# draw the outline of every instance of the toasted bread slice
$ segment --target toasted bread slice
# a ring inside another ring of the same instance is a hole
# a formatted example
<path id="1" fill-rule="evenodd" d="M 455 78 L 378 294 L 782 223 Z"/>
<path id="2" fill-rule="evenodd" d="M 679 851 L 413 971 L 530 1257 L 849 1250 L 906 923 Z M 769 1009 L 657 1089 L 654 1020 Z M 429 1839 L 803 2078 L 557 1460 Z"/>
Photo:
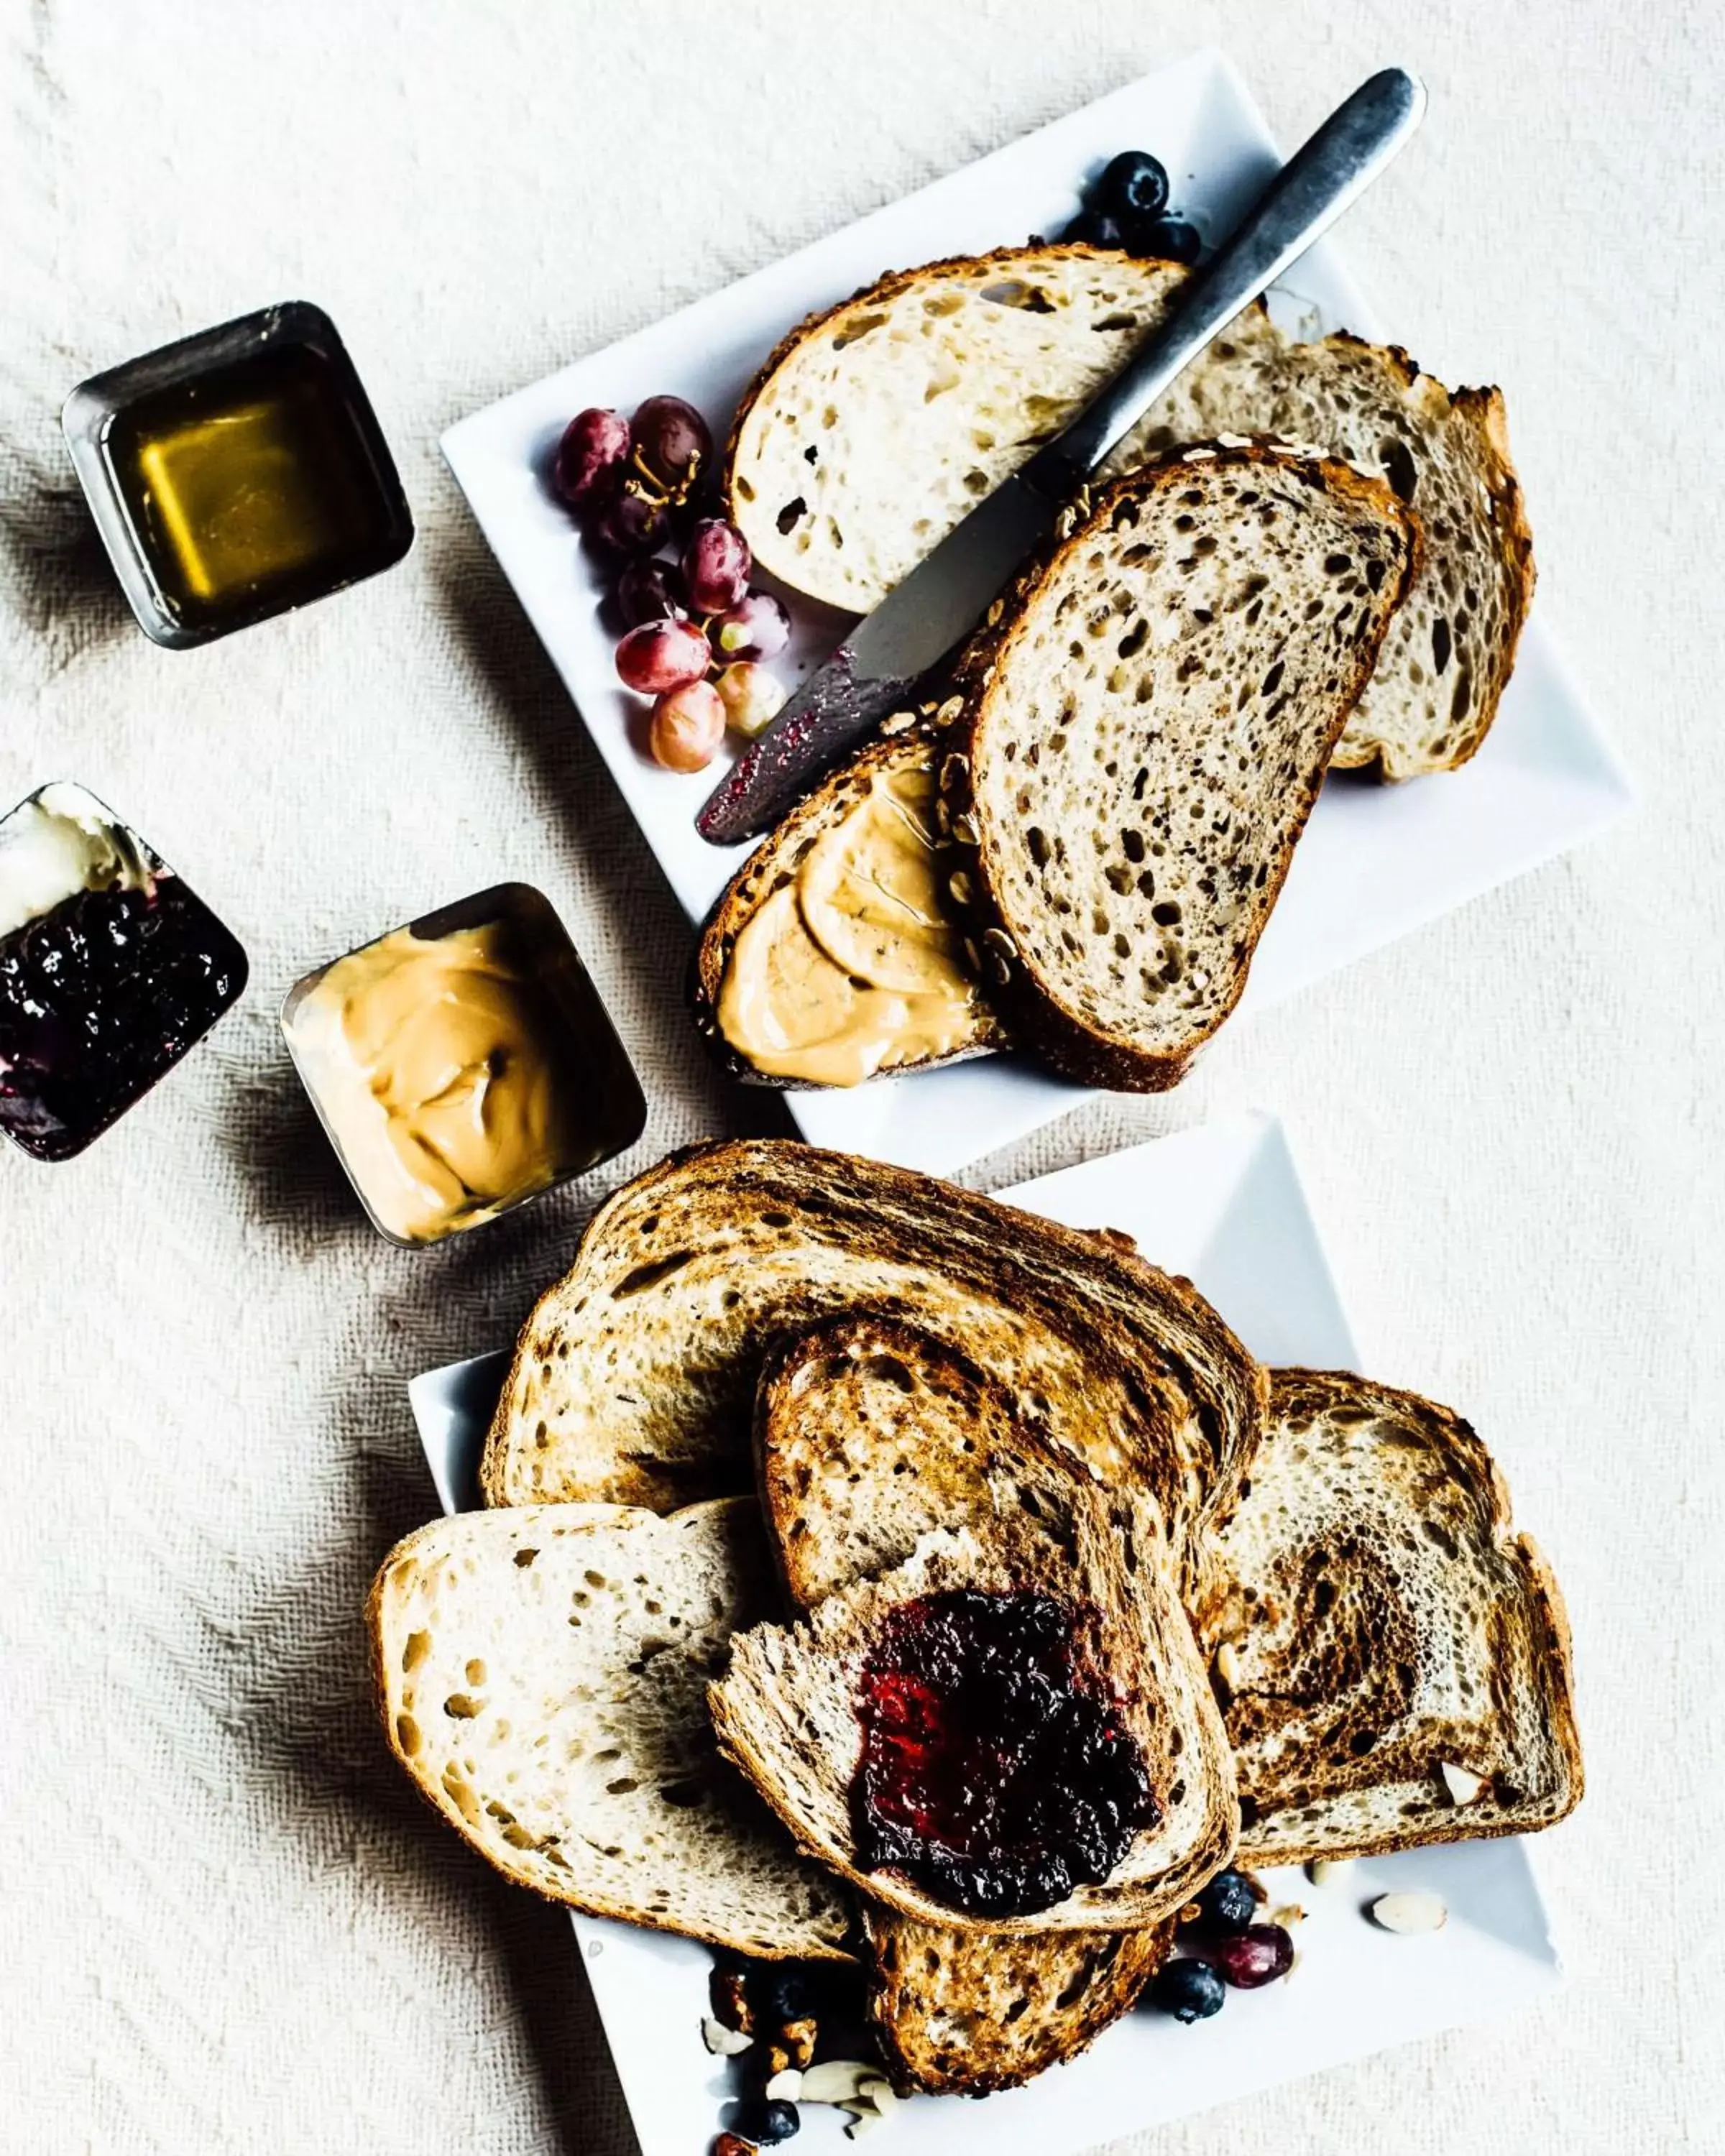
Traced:
<path id="1" fill-rule="evenodd" d="M 948 887 L 982 951 L 992 998 L 1014 1034 L 1066 1075 L 1106 1087 L 1157 1091 L 1173 1086 L 1234 1008 L 1341 733 L 1406 588 L 1417 547 L 1411 516 L 1388 485 L 1337 461 L 1250 444 L 1196 449 L 1120 480 L 1062 519 L 1063 539 L 998 605 L 960 670 L 964 706 L 939 776 L 957 865 Z"/>
<path id="2" fill-rule="evenodd" d="M 556 1507 L 457 1516 L 411 1534 L 383 1562 L 367 1605 L 377 1684 L 391 1747 L 426 1797 L 471 1845 L 512 1881 L 569 1906 L 766 1957 L 850 1958 L 850 1909 L 831 1876 L 798 1856 L 782 1830 L 717 1754 L 705 1708 L 704 1687 L 724 1664 L 732 1630 L 760 1620 L 777 1599 L 756 1506 L 748 1500 L 702 1504 L 668 1518 L 625 1507 Z"/>
<path id="3" fill-rule="evenodd" d="M 1037 1512 L 927 1536 L 910 1563 L 830 1596 L 793 1626 L 761 1625 L 737 1636 L 729 1671 L 709 1688 L 709 1704 L 721 1749 L 747 1776 L 803 1848 L 873 1897 L 906 1915 L 962 1930 L 1035 1934 L 1145 1928 L 1173 1915 L 1230 1856 L 1239 1815 L 1231 1762 L 1204 1664 L 1176 1591 L 1155 1508 L 1134 1495 L 1111 1496 L 1060 1471 L 1039 1482 Z M 853 1783 L 863 1757 L 857 1704 L 866 1664 L 895 1606 L 967 1588 L 990 1594 L 1040 1590 L 1073 1612 L 1081 1661 L 1114 1697 L 1120 1720 L 1141 1750 L 1157 1812 L 1103 1883 L 1078 1886 L 1050 1907 L 1010 1916 L 956 1909 L 899 1868 L 866 1869 L 853 1811 Z"/>
<path id="4" fill-rule="evenodd" d="M 870 609 L 993 487 L 1070 418 L 1178 299 L 1186 273 L 1174 266 L 1066 246 L 1015 249 L 891 275 L 795 331 L 770 356 L 741 403 L 727 454 L 729 505 L 762 565 L 799 592 L 860 613 Z M 1530 534 L 1509 452 L 1502 398 L 1497 389 L 1446 390 L 1396 347 L 1370 346 L 1343 333 L 1305 344 L 1282 333 L 1259 305 L 1241 316 L 1178 381 L 1111 461 L 1114 470 L 1221 434 L 1281 434 L 1381 470 L 1425 519 L 1430 544 L 1405 607 L 1340 745 L 1337 760 L 1395 779 L 1460 765 L 1486 737 L 1509 675 L 1534 583 Z"/>
<path id="5" fill-rule="evenodd" d="M 926 2092 L 978 2096 L 1018 2086 L 1077 2056 L 1132 2007 L 1171 1950 L 1173 1922 L 1132 1931 L 1003 1935 L 934 1925 L 867 1902 L 861 1919 L 873 1969 L 870 2019 L 895 2085 Z"/>
<path id="6" fill-rule="evenodd" d="M 753 1490 L 750 1437 L 757 1373 L 771 1337 L 846 1310 L 900 1316 L 951 1334 L 1032 1403 L 1062 1401 L 1065 1427 L 1081 1432 L 1087 1455 L 1106 1474 L 1128 1472 L 1162 1502 L 1170 1527 L 1195 1548 L 1233 1507 L 1262 1424 L 1265 1375 L 1197 1291 L 1107 1240 L 1055 1224 L 937 1179 L 875 1162 L 773 1139 L 699 1147 L 672 1156 L 614 1195 L 590 1223 L 572 1271 L 542 1300 L 523 1331 L 486 1442 L 481 1481 L 489 1504 L 603 1500 L 668 1511 L 692 1498 Z"/>
<path id="7" fill-rule="evenodd" d="M 1371 1853 L 1541 1829 L 1563 1817 L 1580 1800 L 1584 1777 L 1573 1707 L 1568 1627 L 1555 1581 L 1532 1543 L 1512 1532 L 1503 1479 L 1471 1428 L 1446 1408 L 1348 1373 L 1285 1369 L 1273 1373 L 1271 1426 L 1239 1512 L 1220 1539 L 1219 1576 L 1203 1614 L 1203 1634 L 1227 1670 L 1226 1717 L 1241 1783 L 1244 1855 L 1263 1864 Z"/>
<path id="8" fill-rule="evenodd" d="M 756 937 L 789 947 L 787 967 L 817 969 L 823 978 L 813 985 L 794 973 L 786 980 L 786 997 L 838 1029 L 856 1025 L 866 998 L 882 1001 L 892 992 L 857 984 L 837 955 L 823 950 L 800 909 L 799 874 L 814 847 L 839 829 L 878 780 L 896 788 L 920 780 L 932 795 L 940 736 L 922 724 L 870 742 L 809 794 L 746 860 L 709 916 L 696 953 L 692 998 L 697 1025 L 727 1070 L 745 1081 L 799 1088 L 814 1081 L 752 1059 L 726 1038 L 727 993 L 743 937 Z M 886 1045 L 865 1074 L 927 1067 L 991 1051 L 1007 1044 L 1004 1029 L 977 983 L 967 1009 L 942 1013 L 944 1027 L 929 1053 L 926 1027 L 914 1029 L 915 1050 Z M 793 1052 L 820 1045 L 817 1025 L 813 1045 L 805 1038 L 785 1044 Z M 930 837 L 942 853 L 947 844 L 931 828 Z M 962 937 L 954 918 L 951 938 L 956 945 Z M 882 1041 L 891 1043 L 890 1012 Z"/>
<path id="9" fill-rule="evenodd" d="M 844 1316 L 776 1343 L 762 1367 L 754 1421 L 757 1477 L 769 1532 L 792 1601 L 804 1610 L 861 1577 L 876 1576 L 911 1555 L 922 1536 L 942 1524 L 992 1520 L 1002 1507 L 1041 1504 L 1032 1467 L 1059 1437 L 1033 1404 L 1006 1392 L 957 1344 L 897 1321 Z M 1019 1937 L 954 1930 L 871 1905 L 864 1911 L 871 2020 L 891 2067 L 909 2087 L 977 2093 L 1019 2085 L 1082 2050 L 1132 2005 L 1169 1948 L 1171 1929 Z"/>

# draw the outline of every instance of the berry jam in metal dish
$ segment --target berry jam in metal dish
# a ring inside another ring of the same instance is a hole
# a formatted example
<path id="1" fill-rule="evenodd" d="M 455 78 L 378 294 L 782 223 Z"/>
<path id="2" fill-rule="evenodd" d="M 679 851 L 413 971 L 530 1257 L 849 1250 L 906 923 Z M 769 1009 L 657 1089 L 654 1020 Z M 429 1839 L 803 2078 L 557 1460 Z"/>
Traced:
<path id="1" fill-rule="evenodd" d="M 80 1152 L 176 1064 L 239 996 L 248 970 L 242 947 L 205 905 L 96 798 L 79 787 L 59 783 L 39 789 L 0 822 L 0 1130 L 35 1158 L 58 1163 Z"/>
<path id="2" fill-rule="evenodd" d="M 1102 1883 L 1121 1862 L 1137 1832 L 1158 1817 L 1143 1759 L 1091 1650 L 1095 1617 L 1035 1590 L 989 1592 L 964 1589 L 919 1597 L 891 1609 L 862 1670 L 857 1707 L 864 1741 L 851 1795 L 859 1851 L 867 1869 L 893 1868 L 949 1906 L 984 1916 L 1026 1916 L 1055 1906 L 1080 1885 Z"/>

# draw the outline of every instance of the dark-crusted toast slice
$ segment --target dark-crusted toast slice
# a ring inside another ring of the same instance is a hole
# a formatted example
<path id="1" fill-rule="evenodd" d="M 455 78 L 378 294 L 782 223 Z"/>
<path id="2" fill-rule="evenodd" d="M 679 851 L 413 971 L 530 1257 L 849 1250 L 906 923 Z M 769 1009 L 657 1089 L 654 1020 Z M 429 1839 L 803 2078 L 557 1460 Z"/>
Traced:
<path id="1" fill-rule="evenodd" d="M 1532 1830 L 1561 1820 L 1580 1799 L 1584 1776 L 1573 1707 L 1568 1627 L 1555 1580 L 1533 1543 L 1512 1529 L 1507 1489 L 1472 1428 L 1446 1408 L 1346 1373 L 1282 1370 L 1273 1373 L 1271 1427 L 1240 1509 L 1219 1540 L 1218 1575 L 1201 1623 L 1218 1671 L 1243 1794 L 1243 1853 L 1257 1863 L 1293 1862 Z"/>
<path id="2" fill-rule="evenodd" d="M 675 1153 L 615 1194 L 589 1224 L 571 1272 L 544 1296 L 523 1330 L 486 1443 L 481 1480 L 488 1504 L 598 1499 L 670 1510 L 696 1497 L 753 1489 L 750 1436 L 757 1375 L 772 1337 L 846 1310 L 905 1317 L 953 1336 L 1033 1404 L 1056 1400 L 1103 1473 L 1128 1471 L 1163 1501 L 1171 1528 L 1194 1543 L 1231 1510 L 1258 1438 L 1266 1382 L 1261 1370 L 1195 1289 L 1116 1246 L 911 1171 L 782 1141 L 755 1139 Z"/>
<path id="3" fill-rule="evenodd" d="M 848 1901 L 829 1875 L 798 1856 L 782 1830 L 716 1752 L 705 1707 L 704 1687 L 724 1665 L 732 1631 L 760 1620 L 775 1604 L 774 1584 L 754 1503 L 739 1498 L 702 1505 L 668 1517 L 629 1507 L 567 1506 L 462 1515 L 429 1525 L 396 1546 L 378 1572 L 367 1611 L 379 1698 L 392 1748 L 424 1794 L 478 1852 L 514 1881 L 569 1906 L 766 1957 L 850 1958 Z"/>
<path id="4" fill-rule="evenodd" d="M 1111 1495 L 1061 1471 L 1039 1484 L 1037 1512 L 929 1535 L 908 1563 L 826 1598 L 802 1622 L 756 1627 L 736 1638 L 729 1670 L 709 1688 L 709 1704 L 721 1750 L 747 1774 L 803 1849 L 866 1893 L 905 1915 L 958 1929 L 1036 1934 L 1141 1928 L 1172 1916 L 1230 1856 L 1239 1820 L 1231 1763 L 1204 1666 L 1173 1582 L 1173 1569 L 1154 1507 L 1132 1494 Z M 860 1838 L 853 1785 L 864 1755 L 858 1702 L 870 1658 L 905 1604 L 967 1590 L 985 1598 L 1032 1594 L 1051 1598 L 1068 1612 L 1079 1665 L 1140 1752 L 1155 1809 L 1103 1881 L 1077 1885 L 1048 1907 L 957 1908 L 896 1862 L 871 1866 Z"/>
<path id="5" fill-rule="evenodd" d="M 1234 1008 L 1344 725 L 1367 680 L 1412 571 L 1418 542 L 1411 515 L 1389 486 L 1341 462 L 1249 443 L 1197 449 L 1127 476 L 1065 513 L 1060 542 L 998 605 L 961 669 L 965 704 L 938 782 L 957 861 L 948 890 L 980 947 L 988 994 L 1015 1037 L 1066 1075 L 1104 1087 L 1156 1091 L 1173 1086 Z"/>
<path id="6" fill-rule="evenodd" d="M 1090 1931 L 1024 1935 L 976 1932 L 932 1924 L 865 1901 L 861 1921 L 872 1967 L 869 2018 L 895 2085 L 926 2092 L 978 2096 L 1021 2085 L 1079 2055 L 1132 2006 L 1171 1949 L 1172 1922 L 1135 1931 Z"/>

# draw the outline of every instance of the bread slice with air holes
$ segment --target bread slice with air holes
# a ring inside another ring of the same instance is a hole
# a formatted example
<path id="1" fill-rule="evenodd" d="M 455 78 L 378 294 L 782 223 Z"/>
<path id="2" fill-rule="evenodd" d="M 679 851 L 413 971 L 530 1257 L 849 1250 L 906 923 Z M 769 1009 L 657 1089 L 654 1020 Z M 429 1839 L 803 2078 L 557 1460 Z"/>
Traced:
<path id="1" fill-rule="evenodd" d="M 798 592 L 857 612 L 869 611 L 988 491 L 1067 421 L 1178 299 L 1187 273 L 1175 266 L 1067 246 L 1014 249 L 892 275 L 800 326 L 771 354 L 739 406 L 726 460 L 730 508 L 762 565 Z M 1510 673 L 1534 585 L 1531 537 L 1509 450 L 1503 400 L 1497 389 L 1447 390 L 1396 347 L 1368 345 L 1343 332 L 1306 343 L 1275 327 L 1261 305 L 1237 318 L 1158 402 L 1111 464 L 1113 471 L 1220 434 L 1281 434 L 1380 470 L 1426 520 L 1429 544 L 1405 608 L 1339 747 L 1337 761 L 1398 779 L 1461 765 L 1485 739 Z"/>
<path id="2" fill-rule="evenodd" d="M 1200 1620 L 1219 1676 L 1242 1792 L 1244 1857 L 1263 1865 L 1372 1853 L 1540 1829 L 1563 1818 L 1581 1799 L 1584 1774 L 1574 1717 L 1568 1627 L 1556 1582 L 1532 1542 L 1513 1532 L 1504 1480 L 1471 1427 L 1446 1408 L 1347 1373 L 1278 1370 L 1272 1376 L 1271 1427 L 1240 1507 L 1219 1541 L 1219 1568 Z"/>
<path id="3" fill-rule="evenodd" d="M 989 1519 L 1000 1502 L 1040 1502 L 1025 1473 L 1059 1439 L 1029 1404 L 1002 1389 L 961 1345 L 900 1322 L 845 1316 L 783 1339 L 768 1353 L 757 1390 L 755 1428 L 757 1476 L 769 1532 L 792 1602 L 804 1610 L 855 1580 L 892 1568 L 939 1524 Z M 1169 1950 L 1170 1927 L 1131 1933 L 1075 1932 L 1029 1938 L 959 1931 L 870 1904 L 864 1911 L 871 2021 L 895 2076 L 922 2091 L 978 2093 L 1019 2085 L 1082 2051 L 1130 2007 Z"/>
<path id="4" fill-rule="evenodd" d="M 1204 1664 L 1178 1595 L 1155 1507 L 1132 1493 L 1111 1493 L 1060 1473 L 1034 1480 L 1038 1512 L 932 1533 L 906 1565 L 832 1594 L 794 1625 L 760 1625 L 737 1637 L 729 1670 L 709 1688 L 709 1704 L 721 1750 L 746 1774 L 802 1848 L 874 1898 L 906 1915 L 964 1930 L 1036 1934 L 1140 1928 L 1170 1917 L 1231 1855 L 1239 1820 L 1231 1762 Z M 851 1794 L 864 1746 L 856 1706 L 868 1662 L 897 1606 L 966 1589 L 988 1596 L 1034 1593 L 1050 1598 L 1067 1611 L 1081 1679 L 1112 1698 L 1119 1721 L 1140 1750 L 1155 1809 L 1104 1882 L 1079 1885 L 1048 1908 L 1006 1914 L 957 1909 L 894 1865 L 870 1869 L 859 1841 Z"/>
<path id="5" fill-rule="evenodd" d="M 1061 1400 L 1065 1421 L 1105 1474 L 1127 1471 L 1156 1495 L 1172 1531 L 1197 1548 L 1232 1509 L 1262 1425 L 1264 1373 L 1197 1291 L 1105 1237 L 1082 1234 L 911 1170 L 775 1139 L 703 1146 L 674 1154 L 614 1195 L 589 1223 L 571 1271 L 543 1296 L 522 1332 L 485 1445 L 481 1481 L 488 1504 L 602 1500 L 670 1510 L 696 1497 L 753 1491 L 751 1424 L 760 1363 L 773 1337 L 845 1310 L 901 1317 L 950 1334 L 1033 1404 Z"/>
<path id="6" fill-rule="evenodd" d="M 1065 513 L 1060 542 L 998 605 L 960 668 L 963 704 L 938 777 L 957 864 L 947 887 L 984 960 L 991 998 L 1014 1035 L 1065 1075 L 1104 1087 L 1158 1091 L 1174 1085 L 1235 1007 L 1339 737 L 1408 586 L 1418 546 L 1413 517 L 1389 487 L 1338 461 L 1248 443 L 1196 449 L 1128 475 Z"/>
<path id="7" fill-rule="evenodd" d="M 667 1517 L 625 1507 L 554 1507 L 455 1516 L 409 1535 L 383 1562 L 367 1612 L 379 1697 L 392 1748 L 427 1799 L 480 1854 L 514 1881 L 572 1907 L 768 1958 L 850 1958 L 852 1924 L 848 1900 L 829 1874 L 798 1856 L 781 1828 L 716 1753 L 705 1707 L 704 1687 L 724 1667 L 732 1632 L 766 1616 L 778 1599 L 756 1505 L 745 1498 L 701 1505 Z"/>

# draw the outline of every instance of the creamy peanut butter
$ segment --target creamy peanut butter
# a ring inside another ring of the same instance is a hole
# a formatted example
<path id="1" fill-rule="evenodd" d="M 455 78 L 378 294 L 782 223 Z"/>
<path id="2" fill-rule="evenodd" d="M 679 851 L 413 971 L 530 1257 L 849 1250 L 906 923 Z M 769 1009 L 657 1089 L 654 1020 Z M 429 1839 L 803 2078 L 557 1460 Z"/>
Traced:
<path id="1" fill-rule="evenodd" d="M 547 1031 L 550 1016 L 544 990 L 519 962 L 505 925 L 495 921 L 425 941 L 403 928 L 331 965 L 295 1011 L 291 1028 L 314 1090 L 352 1177 L 381 1226 L 406 1240 L 427 1241 L 486 1219 L 588 1157 L 569 1101 L 560 1091 Z"/>
<path id="2" fill-rule="evenodd" d="M 881 1070 L 949 1054 L 975 1034 L 976 990 L 963 964 L 958 933 L 941 908 L 932 822 L 935 788 L 932 770 L 877 773 L 856 804 L 812 846 L 791 880 L 774 892 L 743 927 L 732 949 L 718 1000 L 718 1025 L 726 1041 L 754 1067 L 767 1074 L 837 1086 L 854 1086 Z"/>

